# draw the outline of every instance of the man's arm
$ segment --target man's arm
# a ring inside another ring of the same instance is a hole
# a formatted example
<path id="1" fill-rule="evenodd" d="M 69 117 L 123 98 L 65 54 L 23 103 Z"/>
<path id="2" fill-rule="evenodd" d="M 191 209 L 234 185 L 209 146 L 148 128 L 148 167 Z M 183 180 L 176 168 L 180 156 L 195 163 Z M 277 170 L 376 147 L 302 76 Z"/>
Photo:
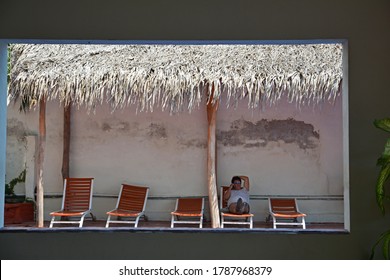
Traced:
<path id="1" fill-rule="evenodd" d="M 249 191 L 250 185 L 249 181 L 249 177 L 247 176 L 242 175 L 240 176 L 239 176 L 244 183 L 244 187 L 248 190 L 246 191 Z"/>
<path id="2" fill-rule="evenodd" d="M 224 195 L 224 199 L 227 200 L 230 198 L 231 194 L 231 190 L 233 186 L 233 184 L 230 184 L 229 188 L 225 191 Z"/>

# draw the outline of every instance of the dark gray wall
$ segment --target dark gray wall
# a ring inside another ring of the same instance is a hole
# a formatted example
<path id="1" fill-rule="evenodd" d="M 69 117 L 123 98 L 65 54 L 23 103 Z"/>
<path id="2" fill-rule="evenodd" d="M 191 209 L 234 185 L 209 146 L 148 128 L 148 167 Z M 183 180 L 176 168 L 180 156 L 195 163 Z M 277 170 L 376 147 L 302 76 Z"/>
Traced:
<path id="1" fill-rule="evenodd" d="M 186 1 L 180 0 L 151 1 L 97 0 L 82 1 L 76 0 L 54 1 L 8 0 L 0 3 L 0 38 L 11 39 L 47 39 L 184 40 L 252 40 L 347 39 L 349 43 L 349 90 L 351 234 L 311 234 L 289 235 L 258 233 L 245 234 L 231 233 L 224 234 L 212 233 L 131 233 L 93 232 L 71 233 L 56 232 L 42 233 L 0 232 L 0 258 L 5 259 L 112 259 L 216 259 L 235 258 L 230 253 L 247 249 L 247 253 L 241 256 L 250 259 L 367 259 L 372 245 L 380 233 L 390 226 L 390 208 L 388 216 L 382 217 L 375 203 L 374 185 L 378 170 L 375 163 L 383 148 L 387 135 L 372 126 L 374 118 L 390 117 L 390 93 L 388 88 L 390 57 L 390 1 L 384 0 L 357 1 L 349 0 L 274 0 L 270 1 L 226 0 L 213 1 L 209 0 Z"/>

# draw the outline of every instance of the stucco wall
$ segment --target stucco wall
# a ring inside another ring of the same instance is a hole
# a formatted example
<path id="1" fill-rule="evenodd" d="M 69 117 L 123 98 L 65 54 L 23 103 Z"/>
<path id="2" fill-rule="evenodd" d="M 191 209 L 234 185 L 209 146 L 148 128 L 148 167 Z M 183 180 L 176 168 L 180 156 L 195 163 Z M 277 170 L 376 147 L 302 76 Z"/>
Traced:
<path id="1" fill-rule="evenodd" d="M 341 96 L 334 104 L 325 103 L 320 106 L 307 106 L 299 107 L 284 100 L 272 107 L 248 109 L 246 100 L 242 100 L 235 106 L 227 107 L 223 98 L 218 110 L 217 123 L 217 186 L 229 184 L 232 176 L 236 174 L 249 175 L 251 182 L 252 208 L 256 220 L 263 221 L 268 213 L 267 196 L 296 196 L 304 198 L 300 203 L 301 210 L 308 212 L 308 222 L 343 222 L 343 186 L 342 115 Z M 152 112 L 138 112 L 132 107 L 113 111 L 106 103 L 89 113 L 85 108 L 73 108 L 71 122 L 70 175 L 74 177 L 95 177 L 93 211 L 99 219 L 105 219 L 107 210 L 114 208 L 117 194 L 121 183 L 150 186 L 150 194 L 146 214 L 150 220 L 169 220 L 176 196 L 207 196 L 206 156 L 207 134 L 207 120 L 205 106 L 190 112 L 182 112 L 172 115 L 157 108 Z M 47 108 L 47 135 L 44 168 L 44 187 L 46 196 L 60 195 L 62 191 L 61 165 L 62 161 L 62 129 L 63 110 L 58 102 L 49 102 Z M 38 126 L 38 112 L 20 113 L 17 107 L 10 104 L 8 115 L 7 173 L 16 174 L 25 163 L 27 147 L 25 135 L 36 135 Z M 45 218 L 49 219 L 49 212 L 59 209 L 61 199 L 45 198 Z M 328 200 L 330 196 L 339 196 L 337 200 Z M 23 193 L 21 183 L 16 190 Z M 206 202 L 206 214 L 209 209 Z"/>

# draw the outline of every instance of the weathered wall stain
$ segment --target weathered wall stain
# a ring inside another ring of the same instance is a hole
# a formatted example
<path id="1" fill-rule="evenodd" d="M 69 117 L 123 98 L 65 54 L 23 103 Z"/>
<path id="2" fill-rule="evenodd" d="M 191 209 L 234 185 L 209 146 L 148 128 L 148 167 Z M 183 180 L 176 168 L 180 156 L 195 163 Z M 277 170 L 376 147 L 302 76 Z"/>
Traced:
<path id="1" fill-rule="evenodd" d="M 129 123 L 124 121 L 122 121 L 115 123 L 116 122 L 111 123 L 107 122 L 103 122 L 102 125 L 102 130 L 105 132 L 110 132 L 111 130 L 115 130 L 121 132 L 126 132 L 130 129 L 130 125 Z"/>
<path id="2" fill-rule="evenodd" d="M 25 136 L 30 135 L 36 135 L 37 133 L 33 131 L 26 128 L 23 122 L 18 120 L 15 118 L 11 118 L 6 122 L 8 122 L 7 127 L 7 135 L 10 136 L 15 136 L 20 142 L 20 140 L 24 140 Z"/>
<path id="3" fill-rule="evenodd" d="M 150 138 L 165 139 L 168 137 L 167 134 L 165 126 L 163 124 L 151 123 L 148 128 L 148 133 L 147 133 Z"/>
<path id="4" fill-rule="evenodd" d="M 233 121 L 229 130 L 225 131 L 221 130 L 217 131 L 217 139 L 223 146 L 243 146 L 244 148 L 265 147 L 270 142 L 284 141 L 286 143 L 295 143 L 303 150 L 317 148 L 320 136 L 318 132 L 314 130 L 313 125 L 290 118 L 285 120 L 267 120 L 263 119 L 255 123 L 241 119 Z"/>
<path id="5" fill-rule="evenodd" d="M 217 130 L 217 140 L 219 145 L 228 146 L 239 146 L 247 149 L 254 148 L 265 147 L 271 142 L 275 142 L 282 141 L 288 144 L 296 144 L 299 148 L 304 150 L 318 148 L 320 135 L 314 128 L 312 124 L 290 118 L 283 120 L 271 120 L 263 119 L 256 122 L 248 121 L 244 119 L 239 119 L 232 122 L 228 130 Z M 128 135 L 132 137 L 140 137 L 146 140 L 168 140 L 168 131 L 164 123 L 153 122 L 141 129 L 138 123 L 131 123 L 124 121 L 106 119 L 100 125 L 101 130 L 107 133 L 115 132 Z M 176 135 L 176 140 L 178 145 L 187 148 L 207 149 L 207 139 L 200 139 L 188 137 L 185 135 Z"/>
<path id="6" fill-rule="evenodd" d="M 184 139 L 180 137 L 177 137 L 177 142 L 180 146 L 184 146 L 186 148 L 195 148 L 206 149 L 207 147 L 207 141 L 205 138 L 204 140 L 200 139 Z"/>
<path id="7" fill-rule="evenodd" d="M 112 129 L 111 128 L 110 124 L 109 124 L 105 122 L 105 123 L 102 124 L 102 129 L 104 132 L 108 132 Z"/>
<path id="8" fill-rule="evenodd" d="M 164 123 L 157 123 L 153 122 L 145 126 L 140 125 L 138 122 L 134 122 L 130 123 L 126 121 L 121 121 L 115 118 L 116 119 L 106 119 L 102 122 L 97 124 L 102 131 L 111 135 L 111 134 L 127 136 L 139 138 L 143 138 L 146 140 L 151 139 L 155 140 L 162 139 L 167 139 L 168 135 L 167 130 Z M 92 132 L 95 129 L 92 125 L 90 127 Z"/>

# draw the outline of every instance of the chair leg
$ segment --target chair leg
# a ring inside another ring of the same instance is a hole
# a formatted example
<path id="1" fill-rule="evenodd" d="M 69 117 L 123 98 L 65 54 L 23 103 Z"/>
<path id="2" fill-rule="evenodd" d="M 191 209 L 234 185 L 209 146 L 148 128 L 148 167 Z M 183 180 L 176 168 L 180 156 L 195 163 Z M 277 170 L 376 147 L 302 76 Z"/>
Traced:
<path id="1" fill-rule="evenodd" d="M 134 223 L 134 227 L 137 228 L 138 227 L 138 223 L 140 218 L 140 216 L 137 216 Z"/>
<path id="2" fill-rule="evenodd" d="M 306 229 L 305 219 L 303 216 L 302 219 L 303 229 Z"/>
<path id="3" fill-rule="evenodd" d="M 171 220 L 171 228 L 174 228 L 174 215 L 172 215 Z"/>
<path id="4" fill-rule="evenodd" d="M 104 227 L 108 228 L 109 226 L 110 220 L 111 218 L 111 214 L 110 216 L 109 214 L 106 222 L 106 226 Z"/>
<path id="5" fill-rule="evenodd" d="M 85 215 L 83 215 L 80 220 L 79 224 L 79 228 L 81 228 L 83 226 L 83 222 L 84 222 Z"/>
<path id="6" fill-rule="evenodd" d="M 55 216 L 53 216 L 51 220 L 51 222 L 49 228 L 52 228 L 53 227 L 54 219 L 55 221 Z"/>

